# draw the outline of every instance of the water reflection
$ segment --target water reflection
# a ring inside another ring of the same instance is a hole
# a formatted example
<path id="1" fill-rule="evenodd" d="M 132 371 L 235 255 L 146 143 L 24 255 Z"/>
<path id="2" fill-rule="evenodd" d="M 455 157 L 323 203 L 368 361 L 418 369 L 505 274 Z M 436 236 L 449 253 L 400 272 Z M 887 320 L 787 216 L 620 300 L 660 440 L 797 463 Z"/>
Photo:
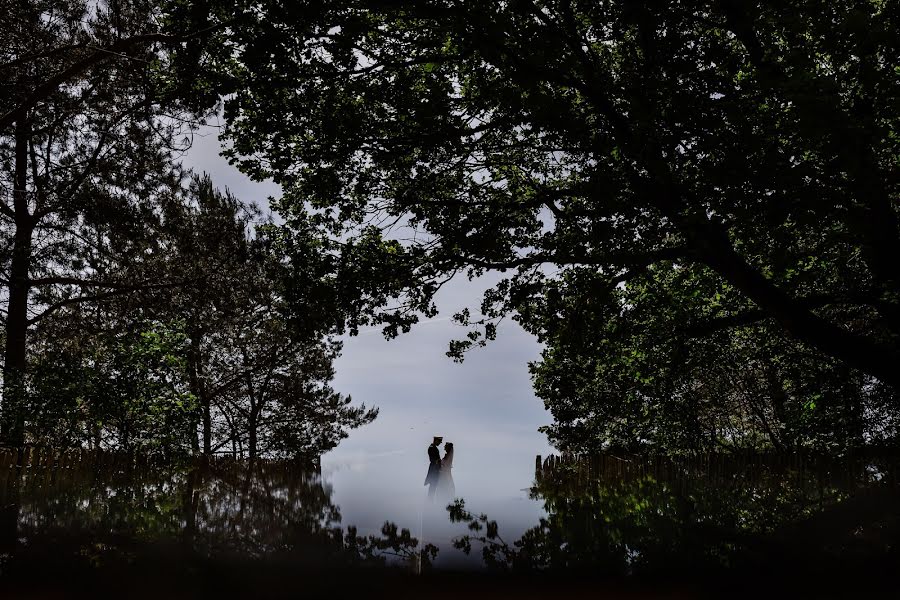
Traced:
<path id="1" fill-rule="evenodd" d="M 88 570 L 117 571 L 146 568 L 164 561 L 166 568 L 185 575 L 214 561 L 237 561 L 243 564 L 278 564 L 309 569 L 412 563 L 427 565 L 437 552 L 431 547 L 419 548 L 419 541 L 408 531 L 387 522 L 379 535 L 359 535 L 353 526 L 342 530 L 340 510 L 331 502 L 332 491 L 315 470 L 297 463 L 260 461 L 251 464 L 229 460 L 193 462 L 177 465 L 151 464 L 139 458 L 96 454 L 68 465 L 13 467 L 0 471 L 2 573 L 5 578 L 32 575 L 52 564 L 70 571 Z"/>
<path id="2" fill-rule="evenodd" d="M 550 459 L 538 463 L 530 496 L 543 504 L 545 516 L 519 536 L 512 536 L 505 515 L 480 514 L 462 500 L 429 502 L 419 486 L 423 512 L 404 523 L 385 522 L 379 531 L 363 534 L 343 521 L 330 486 L 315 469 L 293 462 L 236 462 L 231 459 L 154 465 L 141 458 L 82 453 L 75 459 L 0 468 L 0 567 L 4 580 L 25 581 L 42 574 L 125 573 L 130 579 L 145 572 L 207 581 L 213 572 L 224 581 L 251 573 L 280 573 L 377 565 L 405 572 L 425 573 L 440 556 L 444 569 L 465 567 L 453 555 L 478 557 L 481 568 L 504 573 L 560 573 L 607 578 L 702 578 L 709 574 L 771 573 L 891 573 L 900 563 L 900 458 L 878 457 L 835 460 L 801 456 L 727 455 L 674 459 L 602 456 L 575 460 Z M 434 485 L 436 497 L 452 497 L 453 446 L 446 444 Z M 452 537 L 453 544 L 434 545 Z"/>
<path id="3" fill-rule="evenodd" d="M 503 539 L 501 527 L 487 515 L 470 512 L 462 500 L 449 507 L 451 520 L 466 525 L 470 532 L 455 539 L 456 547 L 469 554 L 478 545 L 486 567 L 503 571 L 584 573 L 593 576 L 658 576 L 695 577 L 741 571 L 796 576 L 810 571 L 846 573 L 866 571 L 871 578 L 882 567 L 900 565 L 900 478 L 900 459 L 893 457 L 834 460 L 802 456 L 716 455 L 679 460 L 633 457 L 628 459 L 606 456 L 564 461 L 552 458 L 538 465 L 531 495 L 543 501 L 547 516 L 513 543 Z"/>

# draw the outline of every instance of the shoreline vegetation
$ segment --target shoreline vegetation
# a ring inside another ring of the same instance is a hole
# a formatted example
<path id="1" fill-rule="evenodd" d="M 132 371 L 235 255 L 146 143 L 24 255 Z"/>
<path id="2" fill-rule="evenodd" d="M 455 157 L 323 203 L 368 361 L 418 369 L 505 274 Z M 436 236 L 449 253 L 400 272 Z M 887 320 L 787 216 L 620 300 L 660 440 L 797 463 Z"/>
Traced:
<path id="1" fill-rule="evenodd" d="M 360 535 L 352 524 L 344 523 L 315 464 L 286 460 L 188 459 L 177 463 L 139 455 L 71 451 L 67 453 L 32 452 L 27 466 L 4 465 L 0 472 L 3 540 L 0 578 L 14 587 L 49 565 L 62 569 L 44 582 L 74 575 L 81 582 L 120 578 L 131 585 L 159 569 L 186 589 L 224 568 L 257 579 L 267 572 L 276 586 L 299 583 L 302 574 L 363 570 L 360 576 L 377 583 L 420 574 L 460 585 L 468 576 L 440 567 L 441 554 L 456 552 L 481 554 L 481 564 L 466 571 L 488 587 L 506 582 L 515 588 L 530 581 L 540 586 L 563 581 L 566 589 L 604 581 L 628 594 L 644 589 L 709 591 L 736 584 L 753 571 L 794 586 L 809 576 L 842 585 L 869 569 L 872 573 L 858 585 L 881 586 L 898 557 L 891 543 L 900 527 L 895 508 L 900 498 L 900 455 L 871 453 L 842 459 L 823 455 L 741 453 L 687 457 L 597 455 L 578 457 L 549 457 L 541 461 L 528 495 L 544 504 L 545 516 L 517 540 L 503 540 L 503 523 L 469 511 L 462 498 L 447 506 L 447 518 L 461 527 L 449 546 L 422 546 L 402 524 L 385 523 L 380 534 Z"/>

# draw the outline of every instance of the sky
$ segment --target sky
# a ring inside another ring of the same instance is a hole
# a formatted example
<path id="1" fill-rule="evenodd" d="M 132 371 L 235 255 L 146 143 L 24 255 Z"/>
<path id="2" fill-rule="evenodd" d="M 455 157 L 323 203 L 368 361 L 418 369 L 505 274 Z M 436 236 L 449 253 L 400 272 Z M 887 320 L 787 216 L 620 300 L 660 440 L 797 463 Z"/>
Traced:
<path id="1" fill-rule="evenodd" d="M 387 517 L 401 522 L 412 514 L 421 514 L 422 483 L 427 469 L 427 446 L 435 434 L 455 444 L 454 476 L 457 491 L 473 509 L 506 514 L 512 528 L 519 529 L 535 522 L 541 510 L 525 491 L 532 481 L 535 455 L 545 456 L 552 451 L 538 427 L 551 423 L 551 417 L 533 392 L 526 363 L 539 357 L 540 347 L 534 338 L 509 319 L 500 324 L 497 339 L 484 348 L 472 350 L 461 365 L 446 356 L 449 340 L 462 337 L 466 331 L 449 318 L 462 307 L 478 308 L 483 290 L 492 282 L 491 276 L 471 282 L 461 276 L 443 287 L 436 300 L 441 314 L 393 340 L 386 341 L 377 328 L 363 329 L 357 337 L 345 337 L 343 353 L 336 363 L 335 390 L 352 396 L 354 402 L 379 407 L 379 416 L 372 424 L 357 430 L 323 458 L 323 472 L 334 488 L 334 496 L 347 522 L 376 531 Z M 281 193 L 276 184 L 252 182 L 220 156 L 216 128 L 206 127 L 200 130 L 184 162 L 196 171 L 208 171 L 217 187 L 227 188 L 241 200 L 267 207 L 266 198 Z"/>

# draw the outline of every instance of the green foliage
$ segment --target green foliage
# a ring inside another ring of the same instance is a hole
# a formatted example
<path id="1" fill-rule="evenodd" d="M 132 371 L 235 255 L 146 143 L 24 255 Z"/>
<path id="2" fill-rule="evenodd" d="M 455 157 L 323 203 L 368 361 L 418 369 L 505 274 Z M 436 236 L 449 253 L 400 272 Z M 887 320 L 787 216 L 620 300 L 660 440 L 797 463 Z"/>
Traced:
<path id="1" fill-rule="evenodd" d="M 830 462 L 826 459 L 801 458 L 791 467 L 783 455 L 767 461 L 765 455 L 743 454 L 743 460 L 726 460 L 720 455 L 707 455 L 680 463 L 635 457 L 636 465 L 625 461 L 611 472 L 586 472 L 587 460 L 541 474 L 530 491 L 533 498 L 543 501 L 547 516 L 511 544 L 504 541 L 488 516 L 469 513 L 461 500 L 448 507 L 451 520 L 468 524 L 472 533 L 457 538 L 454 545 L 469 554 L 474 543 L 479 544 L 487 567 L 506 571 L 581 574 L 593 577 L 658 576 L 694 577 L 728 569 L 783 572 L 791 576 L 820 570 L 826 565 L 846 565 L 849 547 L 863 571 L 885 553 L 884 541 L 897 533 L 891 506 L 897 499 L 896 458 L 885 457 L 862 461 Z M 789 564 L 779 565 L 782 556 L 789 557 Z M 873 469 L 882 474 L 880 480 L 872 477 Z"/>
<path id="2" fill-rule="evenodd" d="M 479 542 L 482 546 L 482 556 L 486 566 L 493 569 L 502 569 L 514 561 L 516 557 L 515 550 L 507 544 L 499 534 L 499 528 L 497 522 L 488 518 L 485 514 L 476 515 L 466 510 L 464 499 L 456 499 L 453 504 L 447 506 L 450 521 L 454 523 L 466 523 L 468 528 L 472 533 L 467 535 L 459 536 L 453 540 L 453 547 L 467 554 L 471 553 L 473 540 Z"/>
<path id="3" fill-rule="evenodd" d="M 189 453 L 191 448 L 191 416 L 195 409 L 195 400 L 184 384 L 186 338 L 182 330 L 183 324 L 168 325 L 144 321 L 126 324 L 124 329 L 104 333 L 92 339 L 82 338 L 63 347 L 51 347 L 39 355 L 30 371 L 29 402 L 26 419 L 30 439 L 39 444 L 67 446 L 93 443 L 124 450 L 171 455 Z"/>
<path id="4" fill-rule="evenodd" d="M 4 435 L 20 443 L 29 337 L 44 318 L 109 317 L 131 322 L 185 323 L 187 385 L 197 403 L 191 427 L 204 435 L 203 450 L 255 454 L 263 437 L 273 448 L 331 446 L 347 430 L 342 426 L 295 438 L 283 424 L 313 405 L 349 429 L 375 417 L 345 405 L 322 380 L 278 373 L 275 357 L 324 377 L 330 369 L 306 360 L 316 353 L 335 355 L 327 336 L 379 323 L 390 338 L 437 312 L 433 297 L 450 277 L 500 271 L 507 277 L 485 295 L 480 311 L 456 315 L 471 332 L 449 348 L 454 359 L 496 337 L 500 320 L 510 315 L 546 345 L 542 361 L 532 367 L 536 387 L 557 421 L 547 430 L 558 446 L 575 449 L 648 447 L 681 451 L 722 446 L 850 448 L 896 438 L 900 344 L 900 223 L 897 182 L 900 81 L 890 57 L 900 53 L 900 14 L 892 2 L 806 0 L 783 3 L 673 3 L 528 0 L 494 3 L 449 0 L 197 2 L 173 1 L 103 4 L 42 2 L 16 6 L 2 35 L 2 186 L 0 253 L 7 295 Z M 221 100 L 226 120 L 227 155 L 248 175 L 280 184 L 285 194 L 273 204 L 283 221 L 252 227 L 256 214 L 200 177 L 184 188 L 173 148 Z M 111 346 L 117 352 L 141 355 L 136 345 Z"/>
<path id="5" fill-rule="evenodd" d="M 343 330 L 349 317 L 346 307 L 357 296 L 340 287 L 348 282 L 335 273 L 340 267 L 322 245 L 323 237 L 312 229 L 294 228 L 289 234 L 266 221 L 258 222 L 257 213 L 229 194 L 217 191 L 208 177 L 194 177 L 190 189 L 191 205 L 171 205 L 166 224 L 172 247 L 164 269 L 189 283 L 153 306 L 161 314 L 185 317 L 188 336 L 187 363 L 189 387 L 199 401 L 196 424 L 202 427 L 203 453 L 221 449 L 249 457 L 318 455 L 336 446 L 352 429 L 373 421 L 378 410 L 354 405 L 327 385 L 334 375 L 333 364 L 342 347 L 329 336 Z"/>
<path id="6" fill-rule="evenodd" d="M 647 444 L 682 449 L 719 445 L 847 447 L 894 435 L 900 353 L 900 274 L 893 256 L 900 255 L 896 183 L 899 80 L 890 58 L 900 50 L 900 15 L 892 3 L 808 0 L 779 3 L 669 3 L 532 0 L 498 3 L 444 1 L 379 3 L 347 2 L 259 3 L 252 12 L 239 7 L 229 58 L 210 70 L 230 77 L 225 109 L 234 162 L 253 178 L 271 177 L 285 188 L 279 207 L 289 232 L 308 222 L 332 236 L 331 249 L 358 261 L 361 250 L 403 269 L 372 274 L 393 283 L 386 290 L 402 299 L 396 306 L 377 296 L 366 308 L 393 333 L 433 310 L 432 299 L 442 280 L 461 271 L 472 278 L 493 269 L 509 276 L 485 296 L 480 315 L 460 314 L 459 321 L 479 329 L 450 347 L 455 358 L 494 336 L 496 322 L 510 314 L 548 346 L 544 364 L 534 368 L 538 389 L 558 420 L 551 432 L 558 444 L 572 448 Z"/>
<path id="7" fill-rule="evenodd" d="M 0 435 L 4 444 L 23 445 L 25 415 L 19 408 L 25 405 L 29 362 L 34 360 L 32 343 L 37 325 L 61 311 L 77 311 L 79 304 L 99 303 L 142 290 L 165 288 L 174 282 L 143 279 L 158 261 L 156 237 L 159 233 L 160 208 L 167 196 L 178 195 L 183 173 L 175 154 L 186 147 L 177 137 L 192 128 L 184 123 L 197 116 L 158 88 L 155 76 L 171 58 L 171 47 L 180 45 L 159 28 L 159 19 L 167 10 L 168 2 L 125 2 L 43 1 L 3 4 L 7 25 L 0 34 L 0 66 L 3 83 L 0 93 L 0 261 L 4 304 L 4 408 L 0 416 Z M 148 353 L 126 340 L 122 351 Z M 145 315 L 131 314 L 127 328 L 142 320 Z M 104 342 L 113 350 L 118 345 L 109 338 Z"/>
<path id="8" fill-rule="evenodd" d="M 148 569 L 154 579 L 175 574 L 198 577 L 197 569 L 220 563 L 233 571 L 237 557 L 248 573 L 281 565 L 287 571 L 312 567 L 383 566 L 387 559 L 413 560 L 418 554 L 418 540 L 392 523 L 385 523 L 380 535 L 360 536 L 354 526 L 343 526 L 341 512 L 331 499 L 331 489 L 315 471 L 301 469 L 296 462 L 264 461 L 256 464 L 226 460 L 185 461 L 181 464 L 132 459 L 113 454 L 102 455 L 97 464 L 89 464 L 94 457 L 89 452 L 84 461 L 55 474 L 54 485 L 46 485 L 44 469 L 35 466 L 13 479 L 0 492 L 0 501 L 16 512 L 4 514 L 18 520 L 17 550 L 5 558 L 4 578 L 64 560 L 70 582 L 73 573 L 135 573 L 129 569 Z M 426 565 L 438 552 L 433 545 L 423 545 L 421 555 Z M 160 571 L 162 558 L 167 566 Z"/>
<path id="9" fill-rule="evenodd" d="M 531 365 L 536 391 L 553 414 L 555 423 L 545 429 L 553 442 L 568 451 L 595 451 L 603 448 L 690 451 L 747 447 L 789 449 L 811 447 L 836 452 L 867 444 L 886 444 L 897 437 L 897 417 L 892 390 L 869 380 L 845 365 L 791 339 L 778 328 L 762 321 L 744 325 L 745 300 L 707 270 L 661 263 L 618 289 L 601 305 L 584 300 L 598 283 L 596 274 L 587 270 L 573 271 L 549 285 L 547 294 L 534 300 L 523 313 L 523 321 L 547 343 L 541 360 Z"/>
<path id="10" fill-rule="evenodd" d="M 228 460 L 186 461 L 181 465 L 168 461 L 158 464 L 145 460 L 131 465 L 132 458 L 117 464 L 123 455 L 103 455 L 104 464 L 73 463 L 66 473 L 58 473 L 56 486 L 36 485 L 45 474 L 38 466 L 16 478 L 0 494 L 5 504 L 16 506 L 21 543 L 5 566 L 5 574 L 64 557 L 69 569 L 106 572 L 149 567 L 158 578 L 160 566 L 154 548 L 165 545 L 170 568 L 178 572 L 191 572 L 200 561 L 229 561 L 238 555 L 255 569 L 266 559 L 288 560 L 292 566 L 363 564 L 380 563 L 381 550 L 394 547 L 407 550 L 418 542 L 394 530 L 393 541 L 375 535 L 357 544 L 345 543 L 340 511 L 331 500 L 331 490 L 315 472 L 299 469 L 296 463 L 263 462 L 252 465 Z"/>

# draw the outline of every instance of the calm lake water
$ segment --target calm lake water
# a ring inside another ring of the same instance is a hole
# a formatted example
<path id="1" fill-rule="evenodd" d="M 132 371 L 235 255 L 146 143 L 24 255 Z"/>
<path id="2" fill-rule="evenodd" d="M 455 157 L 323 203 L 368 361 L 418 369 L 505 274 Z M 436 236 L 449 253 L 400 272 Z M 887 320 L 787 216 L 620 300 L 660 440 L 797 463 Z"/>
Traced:
<path id="1" fill-rule="evenodd" d="M 347 574 L 345 584 L 358 584 L 377 573 L 419 580 L 443 574 L 476 579 L 490 573 L 606 580 L 692 585 L 740 581 L 752 577 L 783 578 L 835 591 L 830 582 L 881 584 L 900 567 L 900 457 L 862 456 L 840 460 L 804 455 L 715 455 L 677 459 L 613 456 L 544 461 L 536 467 L 534 457 L 522 457 L 520 468 L 484 473 L 477 458 L 458 454 L 452 470 L 458 501 L 450 511 L 451 497 L 428 501 L 423 484 L 427 467 L 424 448 L 355 458 L 325 458 L 320 473 L 296 462 L 261 462 L 253 466 L 229 460 L 162 465 L 141 457 L 83 454 L 49 454 L 33 457 L 26 468 L 0 464 L 0 570 L 7 592 L 75 581 L 88 590 L 99 581 L 119 581 L 133 589 L 176 580 L 181 591 L 219 585 L 227 594 L 264 579 L 266 586 L 289 585 L 298 573 L 364 573 L 363 580 Z"/>
<path id="2" fill-rule="evenodd" d="M 372 453 L 325 455 L 322 465 L 323 479 L 332 486 L 334 503 L 339 506 L 345 523 L 354 525 L 367 534 L 378 533 L 386 520 L 409 530 L 424 543 L 433 543 L 441 549 L 434 566 L 441 568 L 482 568 L 483 564 L 479 555 L 468 556 L 452 548 L 452 539 L 467 532 L 465 524 L 451 524 L 445 507 L 454 499 L 440 494 L 432 501 L 428 501 L 424 482 L 428 468 L 427 441 L 421 447 Z M 472 451 L 464 438 L 462 442 L 457 441 L 452 475 L 456 497 L 464 498 L 469 509 L 488 514 L 502 522 L 507 533 L 515 539 L 540 520 L 545 513 L 540 499 L 532 497 L 530 490 L 535 477 L 534 455 L 514 457 L 501 448 L 478 446 Z"/>

